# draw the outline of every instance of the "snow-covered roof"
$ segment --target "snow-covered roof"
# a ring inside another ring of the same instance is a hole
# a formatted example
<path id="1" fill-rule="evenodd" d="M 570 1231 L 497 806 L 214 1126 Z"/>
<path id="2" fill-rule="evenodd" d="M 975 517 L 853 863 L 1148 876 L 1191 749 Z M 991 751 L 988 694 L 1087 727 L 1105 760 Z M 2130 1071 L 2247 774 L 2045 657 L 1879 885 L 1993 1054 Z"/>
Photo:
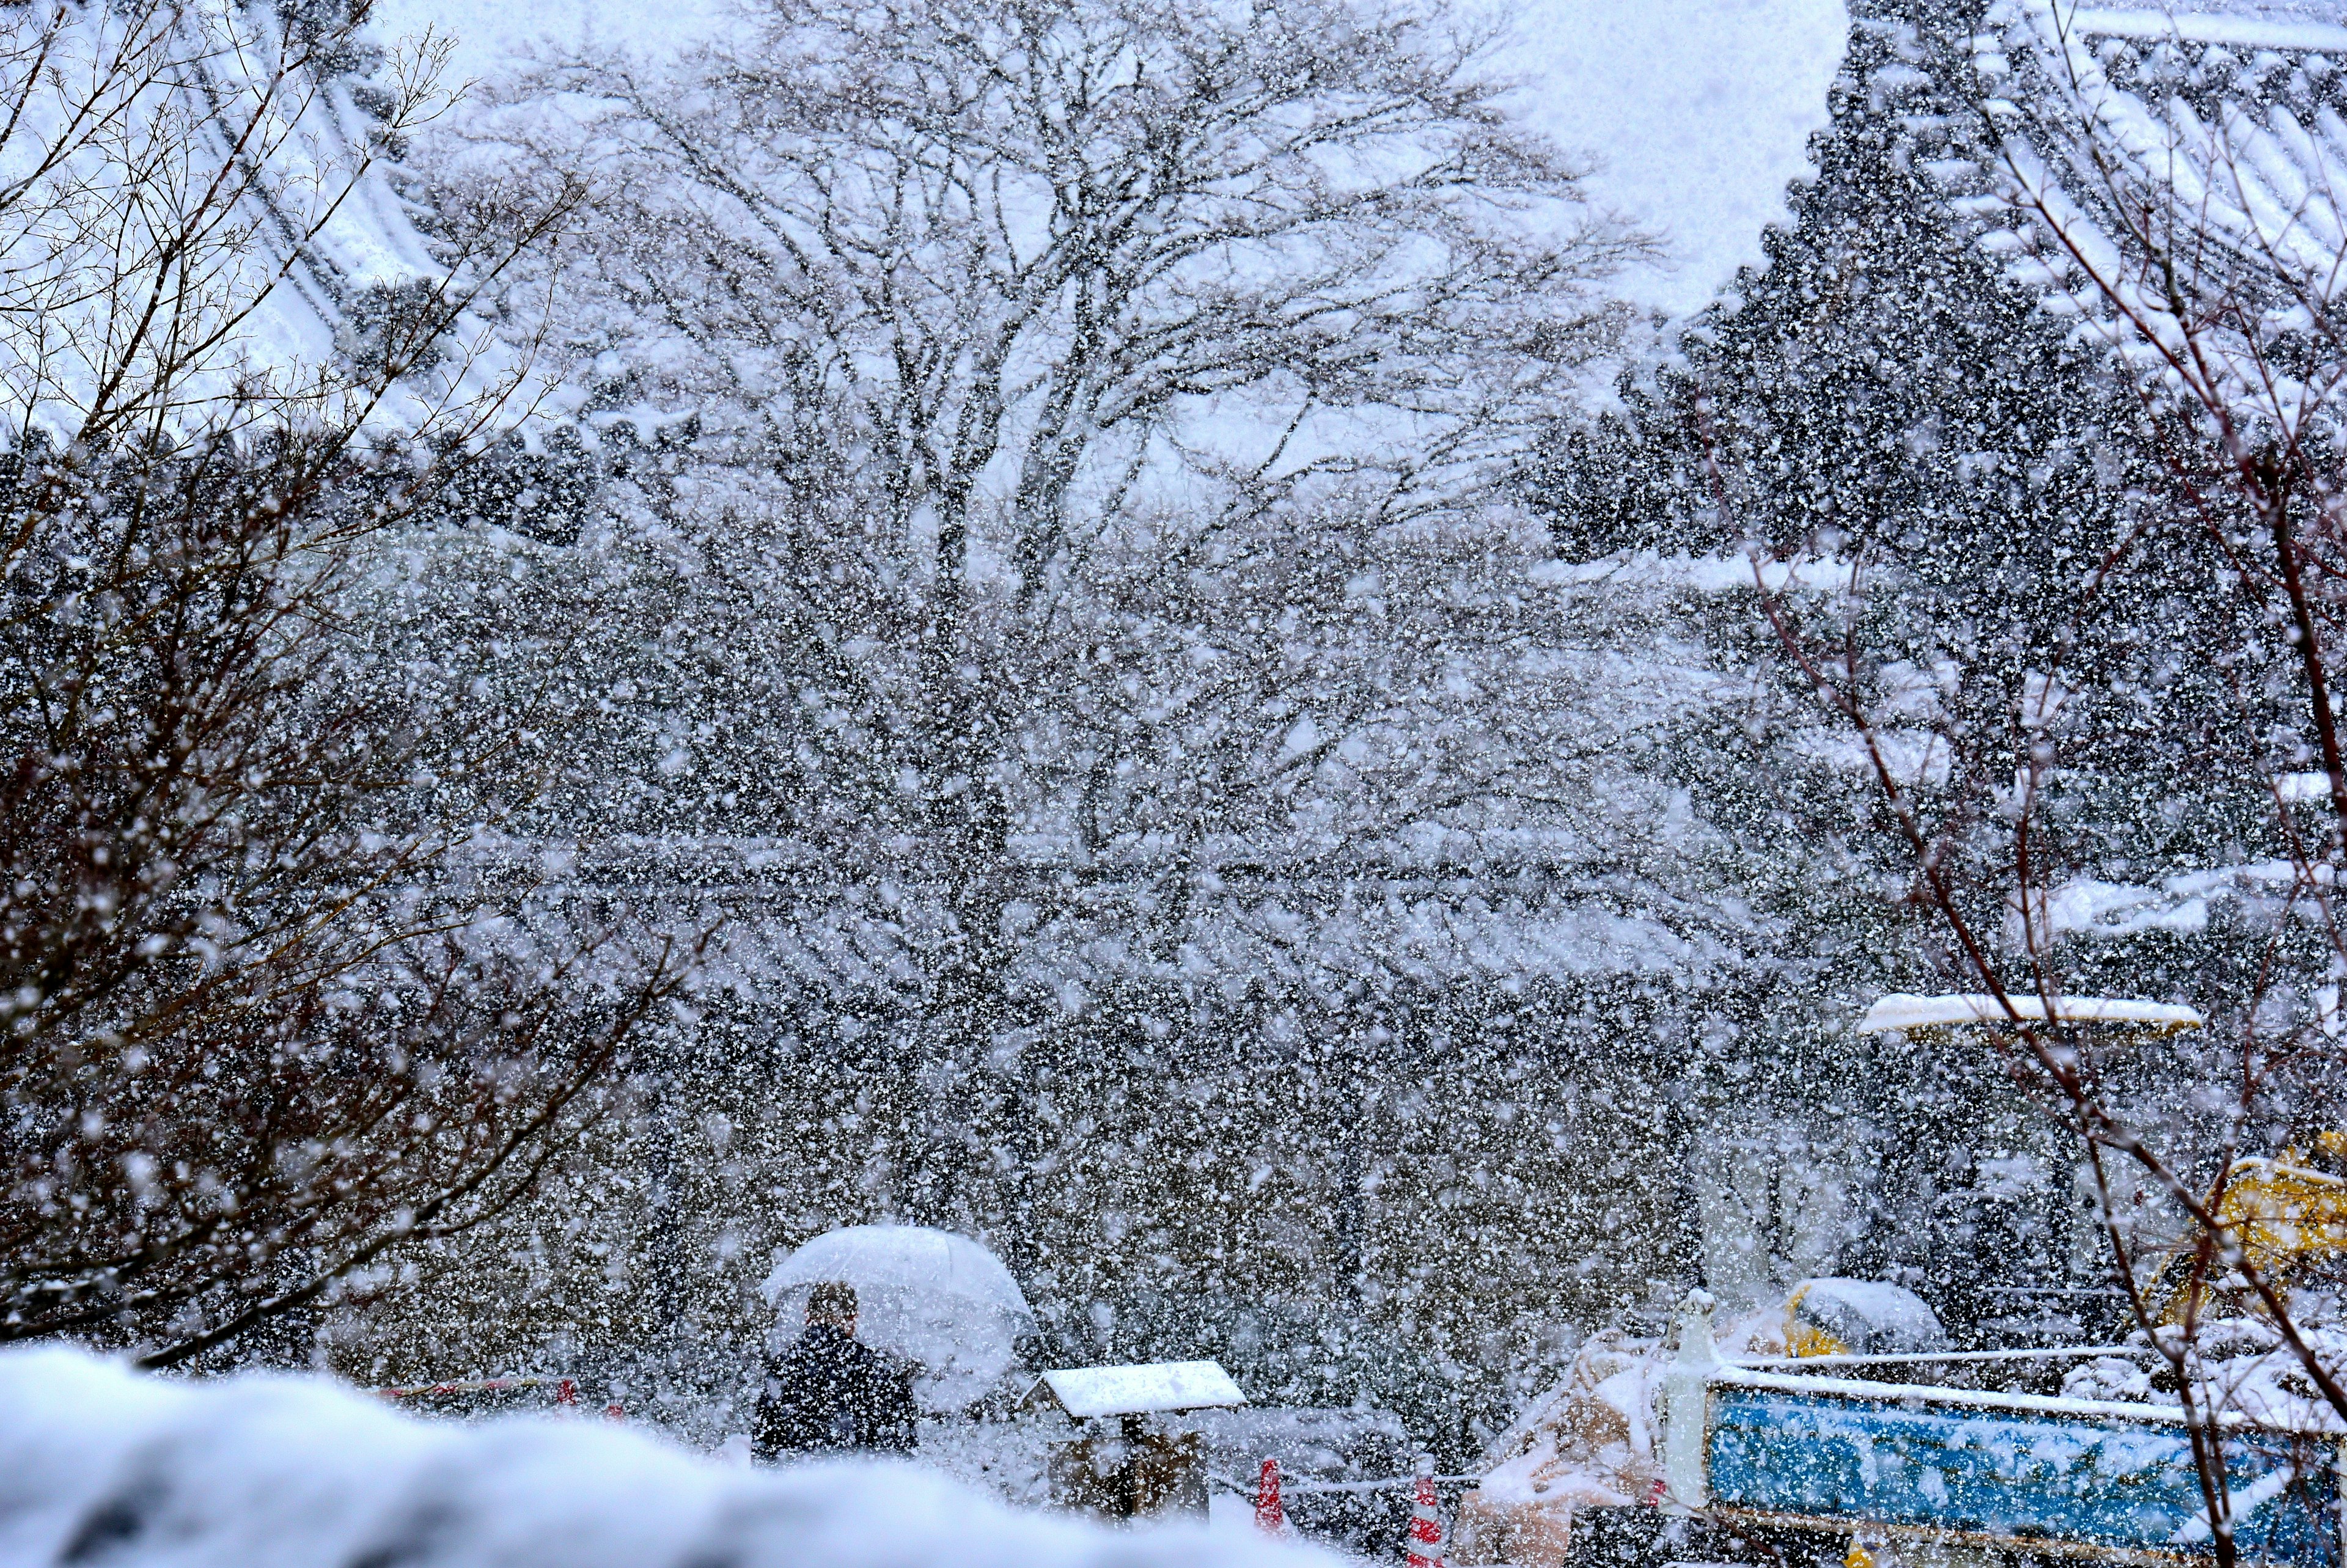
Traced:
<path id="1" fill-rule="evenodd" d="M 2332 21 L 2312 20 L 2270 7 L 2240 5 L 2197 9 L 2143 7 L 2077 7 L 2065 13 L 2069 30 L 2090 36 L 2168 39 L 2265 49 L 2347 52 L 2347 28 Z"/>
<path id="2" fill-rule="evenodd" d="M 1245 1406 L 1246 1397 L 1216 1361 L 1197 1361 L 1061 1369 L 1044 1372 L 1025 1403 L 1034 1405 L 1044 1391 L 1071 1416 L 1083 1419 Z"/>
<path id="3" fill-rule="evenodd" d="M 2012 996 L 2009 1004 L 1986 995 L 1925 996 L 1896 993 L 1881 997 L 1865 1014 L 1858 1028 L 1863 1033 L 2007 1021 L 2016 1016 L 2024 1021 L 2045 1021 L 2048 1014 L 2044 1000 L 2033 996 Z M 2066 997 L 2055 999 L 2054 1021 L 2122 1024 L 2171 1032 L 2200 1027 L 2205 1020 L 2198 1011 L 2186 1006 L 2111 999 Z"/>
<path id="4" fill-rule="evenodd" d="M 2224 286 L 2261 268 L 2299 276 L 2299 286 L 2327 299 L 2335 293 L 2342 234 L 2347 231 L 2347 13 L 2330 0 L 2284 5 L 2251 0 L 2197 0 L 2178 7 L 2081 7 L 2059 0 L 1994 0 L 1971 52 L 2004 141 L 1991 155 L 1989 188 L 1979 200 L 1963 196 L 1971 178 L 1953 163 L 1941 173 L 1962 207 L 1993 214 L 1983 242 L 2005 257 L 2012 280 L 2044 295 L 2047 311 L 2080 321 L 2080 331 L 2153 366 L 2144 333 L 2176 348 L 2201 308 L 2196 301 L 2178 317 L 2163 284 L 2132 272 L 2117 235 L 2139 218 L 2121 220 L 2112 206 L 2157 199 L 2206 241 L 2194 253 L 2209 272 L 2198 284 Z M 2134 324 L 2122 326 L 2101 290 L 2106 285 L 2123 295 Z"/>
<path id="5" fill-rule="evenodd" d="M 363 105 L 397 97 L 384 84 L 420 65 L 414 51 L 395 56 L 373 81 L 343 67 L 377 46 L 370 31 L 352 38 L 360 49 L 313 53 L 280 7 L 220 0 L 153 7 L 60 4 L 8 24 L 20 48 L 5 85 L 22 100 L 0 140 L 0 178 L 26 182 L 0 245 L 6 250 L 7 331 L 0 333 L 0 418 L 72 441 L 97 399 L 118 402 L 151 384 L 172 422 L 194 428 L 253 384 L 302 390 L 410 296 L 422 297 L 447 279 L 417 226 L 383 127 Z M 440 361 L 419 368 L 367 415 L 378 426 L 420 427 L 443 408 L 502 385 L 515 364 L 473 314 L 456 320 Z M 169 331 L 128 330 L 125 307 L 172 275 Z"/>

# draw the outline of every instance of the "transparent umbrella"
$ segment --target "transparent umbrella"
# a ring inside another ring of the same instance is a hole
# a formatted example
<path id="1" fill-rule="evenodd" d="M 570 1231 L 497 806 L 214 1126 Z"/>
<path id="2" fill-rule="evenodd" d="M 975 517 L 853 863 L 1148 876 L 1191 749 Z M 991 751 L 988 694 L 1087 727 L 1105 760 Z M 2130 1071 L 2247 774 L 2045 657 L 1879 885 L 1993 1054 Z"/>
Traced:
<path id="1" fill-rule="evenodd" d="M 777 1307 L 776 1334 L 786 1342 L 801 1331 L 808 1293 L 816 1283 L 842 1280 L 856 1288 L 859 1308 L 857 1337 L 868 1345 L 902 1355 L 923 1368 L 914 1391 L 924 1409 L 940 1413 L 967 1408 L 993 1389 L 1014 1361 L 1016 1338 L 1033 1330 L 1033 1315 L 1017 1282 L 999 1258 L 971 1237 L 917 1226 L 869 1225 L 843 1228 L 817 1236 L 782 1258 L 764 1283 L 763 1292 Z"/>

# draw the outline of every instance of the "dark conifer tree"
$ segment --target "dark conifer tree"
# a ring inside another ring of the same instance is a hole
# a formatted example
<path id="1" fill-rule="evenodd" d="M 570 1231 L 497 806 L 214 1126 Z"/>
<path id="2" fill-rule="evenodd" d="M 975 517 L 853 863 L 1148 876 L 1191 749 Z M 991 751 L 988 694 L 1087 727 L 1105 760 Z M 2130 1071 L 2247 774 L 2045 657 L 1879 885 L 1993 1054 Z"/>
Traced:
<path id="1" fill-rule="evenodd" d="M 1981 6 L 1922 2 L 1873 6 L 1857 20 L 1809 180 L 1791 191 L 1792 222 L 1766 236 L 1768 259 L 1685 331 L 1671 361 L 1624 390 L 1622 410 L 1559 433 L 1532 479 L 1561 554 L 1582 559 L 1635 550 L 1832 561 L 1854 573 L 1856 592 L 1783 595 L 1779 606 L 1813 646 L 1856 651 L 1860 682 L 1914 747 L 1912 784 L 1959 860 L 1996 853 L 1989 824 L 2029 746 L 2024 712 L 2049 671 L 2067 695 L 2045 855 L 2068 876 L 2140 884 L 2239 859 L 2265 810 L 2221 765 L 2261 673 L 2207 658 L 2243 605 L 2209 582 L 2205 559 L 2159 520 L 2165 484 L 2135 391 L 1980 240 L 1982 171 L 1994 157 L 1994 129 L 1972 59 Z M 1749 750 L 1756 766 L 1727 770 L 1695 758 L 1685 772 L 1701 813 L 1735 833 L 1783 841 L 1786 881 L 1755 895 L 1788 920 L 1781 955 L 1801 983 L 1755 997 L 1758 1062 L 1734 1069 L 1693 1051 L 1689 1084 L 1724 1107 L 1755 1102 L 1722 1071 L 1772 1073 L 1778 1112 L 1820 1140 L 1879 1137 L 1885 1152 L 1840 1266 L 1910 1278 L 1961 1321 L 1983 1326 L 2098 1264 L 2066 1177 L 2072 1153 L 2058 1128 L 2019 1113 L 1988 1062 L 1873 1059 L 1847 1035 L 1850 1009 L 1881 990 L 1950 987 L 1904 900 L 1912 872 L 1863 760 L 1757 612 L 1723 630 L 1777 697 L 1721 745 Z M 2086 933 L 2059 955 L 2078 994 L 2202 995 L 2209 975 L 2253 962 L 2263 938 L 2219 909 L 2205 929 Z M 2065 630 L 2086 581 L 2116 550 L 2134 561 L 2099 609 L 2134 628 L 2086 656 Z M 1824 998 L 1814 1049 L 1787 1050 L 1788 1021 Z M 2017 1157 L 2043 1173 L 2014 1194 L 1983 1173 Z M 1984 901 L 1996 881 L 1983 857 L 1968 867 Z"/>

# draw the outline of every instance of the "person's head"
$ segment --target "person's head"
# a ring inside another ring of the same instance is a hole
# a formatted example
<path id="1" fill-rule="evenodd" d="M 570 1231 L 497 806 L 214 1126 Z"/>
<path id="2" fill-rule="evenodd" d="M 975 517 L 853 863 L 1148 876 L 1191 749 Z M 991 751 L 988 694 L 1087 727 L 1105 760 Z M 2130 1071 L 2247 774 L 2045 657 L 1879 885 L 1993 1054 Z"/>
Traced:
<path id="1" fill-rule="evenodd" d="M 857 1296 L 854 1286 L 844 1282 L 827 1281 L 814 1285 L 808 1298 L 805 1319 L 810 1327 L 819 1324 L 828 1325 L 848 1334 L 854 1333 L 858 1311 Z"/>

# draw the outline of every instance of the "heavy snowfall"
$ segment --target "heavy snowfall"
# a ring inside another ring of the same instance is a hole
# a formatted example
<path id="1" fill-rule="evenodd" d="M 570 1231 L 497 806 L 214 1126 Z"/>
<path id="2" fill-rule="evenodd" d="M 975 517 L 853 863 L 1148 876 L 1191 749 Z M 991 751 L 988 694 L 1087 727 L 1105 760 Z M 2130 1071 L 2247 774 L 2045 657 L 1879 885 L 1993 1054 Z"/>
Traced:
<path id="1" fill-rule="evenodd" d="M 0 1567 L 1399 1563 L 1406 1568 L 2006 1568 L 2076 1557 L 2130 1564 L 2347 1562 L 2347 2 L 2200 0 L 2141 9 L 2040 0 L 23 0 L 0 11 Z"/>

